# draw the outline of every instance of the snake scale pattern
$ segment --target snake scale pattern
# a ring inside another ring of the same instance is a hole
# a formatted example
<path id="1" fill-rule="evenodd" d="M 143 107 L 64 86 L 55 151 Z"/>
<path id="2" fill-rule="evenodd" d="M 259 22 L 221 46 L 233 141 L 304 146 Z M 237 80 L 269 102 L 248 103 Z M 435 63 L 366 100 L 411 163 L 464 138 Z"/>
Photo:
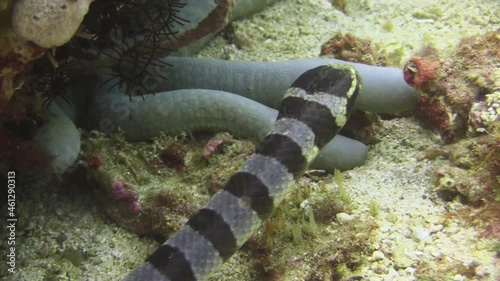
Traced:
<path id="1" fill-rule="evenodd" d="M 176 233 L 147 258 L 148 259 L 122 280 L 127 281 L 196 281 L 207 280 L 214 271 L 237 251 L 258 228 L 263 220 L 268 217 L 289 191 L 295 180 L 301 176 L 321 148 L 332 139 L 348 119 L 361 86 L 360 78 L 354 68 L 345 65 L 331 64 L 310 69 L 297 78 L 285 93 L 279 113 L 272 129 L 239 171 L 230 178 L 222 190 L 215 194 L 205 207 L 201 209 Z"/>

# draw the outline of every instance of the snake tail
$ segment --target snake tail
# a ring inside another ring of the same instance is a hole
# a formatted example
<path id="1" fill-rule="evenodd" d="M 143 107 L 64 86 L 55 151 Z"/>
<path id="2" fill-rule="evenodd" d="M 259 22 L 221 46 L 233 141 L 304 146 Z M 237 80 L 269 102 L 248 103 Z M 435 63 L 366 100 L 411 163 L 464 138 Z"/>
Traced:
<path id="1" fill-rule="evenodd" d="M 196 281 L 207 280 L 214 271 L 234 254 L 258 228 L 263 220 L 267 218 L 290 190 L 295 180 L 301 176 L 323 146 L 331 140 L 346 122 L 351 112 L 361 84 L 356 70 L 350 66 L 331 64 L 310 69 L 297 78 L 286 92 L 277 118 L 271 130 L 239 171 L 230 178 L 222 190 L 215 194 L 204 208 L 200 209 L 179 231 L 172 236 L 123 280 L 128 281 Z"/>

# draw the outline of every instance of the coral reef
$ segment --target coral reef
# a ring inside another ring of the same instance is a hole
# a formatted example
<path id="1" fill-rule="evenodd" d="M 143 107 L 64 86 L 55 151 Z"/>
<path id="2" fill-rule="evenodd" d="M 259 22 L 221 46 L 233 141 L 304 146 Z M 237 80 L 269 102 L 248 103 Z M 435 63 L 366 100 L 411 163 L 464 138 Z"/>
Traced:
<path id="1" fill-rule="evenodd" d="M 436 171 L 437 176 L 436 191 L 439 196 L 445 200 L 450 201 L 454 200 L 457 196 L 461 197 L 463 202 L 466 203 L 477 202 L 483 199 L 485 195 L 485 191 L 479 181 L 472 178 L 466 170 L 456 167 L 446 166 Z"/>
<path id="2" fill-rule="evenodd" d="M 377 53 L 376 49 L 374 48 L 369 40 L 358 38 L 350 34 L 336 34 L 321 46 L 320 56 L 331 57 L 347 61 L 379 66 L 387 66 L 387 58 L 382 55 Z"/>
<path id="3" fill-rule="evenodd" d="M 416 115 L 440 133 L 442 140 L 450 144 L 443 147 L 443 151 L 433 151 L 429 157 L 442 156 L 450 161 L 437 167 L 434 171 L 434 190 L 441 200 L 449 202 L 460 202 L 466 206 L 449 204 L 450 208 L 446 216 L 459 221 L 465 221 L 476 229 L 484 237 L 490 239 L 498 239 L 498 211 L 500 207 L 500 144 L 499 92 L 500 38 L 497 31 L 463 38 L 454 52 L 447 57 L 438 58 L 436 52 L 429 48 L 424 49 L 423 54 L 410 60 L 405 67 L 405 81 L 422 91 Z M 426 262 L 419 265 L 418 274 L 424 278 L 431 278 L 443 270 L 454 270 L 459 277 L 474 279 L 489 278 L 483 267 L 471 261 L 471 263 L 453 263 L 442 268 L 430 266 Z"/>
<path id="4" fill-rule="evenodd" d="M 461 139 L 467 136 L 475 136 L 487 133 L 494 134 L 498 131 L 499 117 L 498 113 L 499 103 L 498 84 L 500 57 L 498 51 L 500 47 L 500 38 L 497 31 L 462 39 L 455 52 L 448 57 L 439 59 L 434 51 L 427 48 L 423 50 L 423 55 L 411 59 L 405 67 L 405 78 L 408 83 L 422 90 L 416 114 L 426 121 L 428 125 L 440 132 L 444 141 L 450 143 Z"/>
<path id="5" fill-rule="evenodd" d="M 500 189 L 500 182 L 498 177 L 500 173 L 499 156 L 499 145 L 500 119 L 499 115 L 500 101 L 499 87 L 500 67 L 500 38 L 497 31 L 471 37 L 463 38 L 454 52 L 447 57 L 439 58 L 435 49 L 427 47 L 422 50 L 420 56 L 414 57 L 405 65 L 405 80 L 411 85 L 422 91 L 419 101 L 416 114 L 430 126 L 439 132 L 444 143 L 453 143 L 447 147 L 445 155 L 451 162 L 435 170 L 436 190 L 441 197 L 446 200 L 453 200 L 458 196 L 463 202 L 475 206 L 494 204 L 494 200 Z"/>
<path id="6" fill-rule="evenodd" d="M 465 203 L 474 206 L 480 206 L 484 204 L 490 204 L 496 200 L 500 193 L 500 180 L 498 176 L 500 172 L 500 141 L 498 136 L 488 135 L 484 135 L 478 137 L 461 140 L 453 144 L 449 145 L 445 148 L 444 156 L 449 159 L 449 164 L 443 166 L 435 170 L 436 190 L 441 197 L 448 201 L 453 200 L 458 196 Z"/>

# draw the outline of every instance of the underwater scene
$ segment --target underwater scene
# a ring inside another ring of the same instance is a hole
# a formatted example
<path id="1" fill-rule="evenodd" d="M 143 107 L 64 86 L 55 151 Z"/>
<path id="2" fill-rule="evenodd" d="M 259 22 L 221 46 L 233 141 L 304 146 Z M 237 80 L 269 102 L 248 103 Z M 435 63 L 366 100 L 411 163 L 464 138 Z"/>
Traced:
<path id="1" fill-rule="evenodd" d="M 11 281 L 361 281 L 500 281 L 500 2 L 496 0 L 91 0 L 0 0 L 0 177 L 1 205 L 0 280 Z"/>

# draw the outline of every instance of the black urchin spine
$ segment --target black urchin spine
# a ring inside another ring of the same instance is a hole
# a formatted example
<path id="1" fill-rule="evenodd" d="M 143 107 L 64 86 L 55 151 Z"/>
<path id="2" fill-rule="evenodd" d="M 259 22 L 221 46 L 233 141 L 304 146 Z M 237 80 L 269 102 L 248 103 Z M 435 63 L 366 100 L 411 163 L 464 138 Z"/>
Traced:
<path id="1" fill-rule="evenodd" d="M 120 1 L 96 0 L 90 7 L 89 12 L 83 22 L 87 33 L 93 35 L 89 45 L 99 49 L 98 53 L 106 56 L 103 68 L 111 71 L 107 73 L 103 86 L 107 85 L 108 90 L 118 87 L 123 88 L 130 97 L 154 93 L 159 82 L 166 79 L 162 69 L 170 66 L 158 59 L 159 55 L 175 51 L 166 49 L 161 47 L 163 40 L 175 40 L 175 28 L 189 21 L 178 16 L 179 12 L 186 4 L 173 0 L 132 0 Z"/>

